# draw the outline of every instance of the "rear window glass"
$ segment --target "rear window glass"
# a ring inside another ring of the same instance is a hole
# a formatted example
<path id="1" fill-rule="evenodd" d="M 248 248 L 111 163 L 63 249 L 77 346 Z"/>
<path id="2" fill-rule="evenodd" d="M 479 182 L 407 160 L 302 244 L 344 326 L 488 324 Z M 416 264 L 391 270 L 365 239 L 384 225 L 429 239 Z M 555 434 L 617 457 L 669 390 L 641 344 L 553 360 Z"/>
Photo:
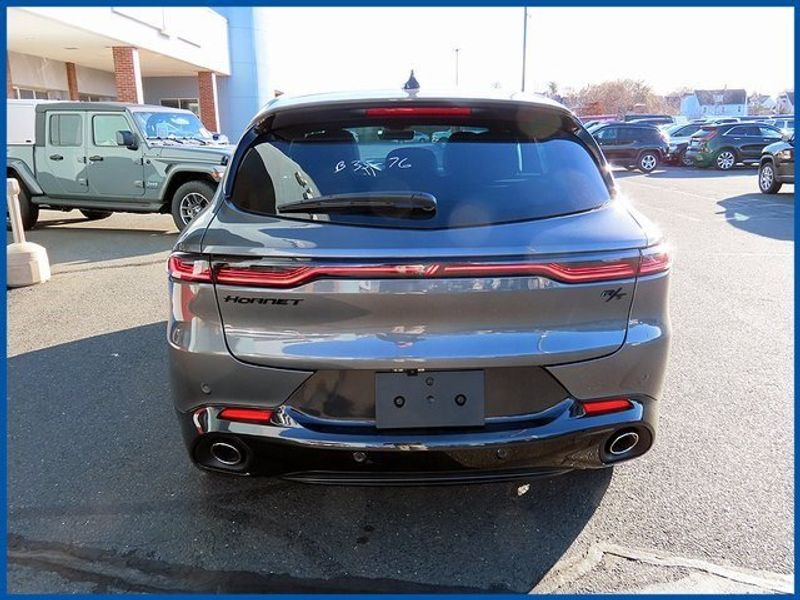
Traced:
<path id="1" fill-rule="evenodd" d="M 476 226 L 541 218 L 593 209 L 610 200 L 609 190 L 595 161 L 579 136 L 591 137 L 584 130 L 565 128 L 561 118 L 551 116 L 538 124 L 495 121 L 455 122 L 405 119 L 392 121 L 366 120 L 359 123 L 334 122 L 274 130 L 263 136 L 246 152 L 233 182 L 232 201 L 237 207 L 251 212 L 287 218 L 364 225 L 413 228 L 442 228 Z M 436 197 L 436 214 L 422 218 L 403 217 L 379 211 L 300 213 L 280 213 L 283 205 L 333 195 L 382 193 L 427 193 Z"/>

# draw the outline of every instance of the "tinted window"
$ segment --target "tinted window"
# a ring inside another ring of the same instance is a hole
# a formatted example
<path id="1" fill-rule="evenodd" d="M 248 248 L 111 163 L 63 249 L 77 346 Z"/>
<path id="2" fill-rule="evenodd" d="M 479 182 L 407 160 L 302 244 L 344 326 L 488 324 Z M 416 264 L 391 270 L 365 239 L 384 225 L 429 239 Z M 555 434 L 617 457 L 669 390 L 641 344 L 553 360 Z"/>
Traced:
<path id="1" fill-rule="evenodd" d="M 596 139 L 605 143 L 612 143 L 616 141 L 618 128 L 614 127 L 604 127 L 604 128 L 593 131 L 593 134 Z"/>
<path id="2" fill-rule="evenodd" d="M 516 121 L 463 123 L 431 122 L 416 123 L 409 119 L 387 123 L 374 121 L 342 128 L 340 120 L 326 124 L 275 130 L 265 135 L 246 152 L 233 183 L 232 202 L 242 209 L 260 214 L 281 216 L 281 206 L 326 195 L 372 192 L 429 193 L 437 198 L 437 210 L 432 218 L 402 218 L 378 213 L 283 214 L 288 218 L 366 225 L 414 228 L 440 228 L 474 226 L 533 219 L 592 209 L 609 200 L 609 192 L 598 166 L 576 132 L 562 129 L 561 116 L 550 115 L 550 121 L 532 125 L 529 131 L 521 131 Z M 414 133 L 452 130 L 448 142 L 428 143 Z"/>
<path id="3" fill-rule="evenodd" d="M 683 137 L 690 136 L 696 133 L 702 129 L 702 126 L 698 125 L 688 125 L 680 128 L 675 131 L 670 135 L 677 137 Z"/>
<path id="4" fill-rule="evenodd" d="M 82 115 L 76 114 L 58 114 L 50 116 L 50 144 L 54 146 L 66 146 L 73 147 L 82 146 L 83 142 L 82 123 Z"/>
<path id="5" fill-rule="evenodd" d="M 92 118 L 93 128 L 93 137 L 94 145 L 99 146 L 117 146 L 116 135 L 117 131 L 131 130 L 126 118 L 122 115 L 115 115 L 97 115 Z"/>

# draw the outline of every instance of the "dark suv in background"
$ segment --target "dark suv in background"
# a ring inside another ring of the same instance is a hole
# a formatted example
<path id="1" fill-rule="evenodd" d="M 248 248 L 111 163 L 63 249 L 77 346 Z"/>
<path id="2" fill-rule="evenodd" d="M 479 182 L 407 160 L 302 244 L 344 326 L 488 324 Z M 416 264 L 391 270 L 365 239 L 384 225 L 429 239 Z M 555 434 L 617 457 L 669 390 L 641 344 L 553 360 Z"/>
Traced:
<path id="1" fill-rule="evenodd" d="M 770 194 L 777 193 L 784 183 L 794 184 L 794 134 L 788 140 L 776 142 L 765 147 L 762 153 L 759 166 L 759 188 L 763 193 Z"/>
<path id="2" fill-rule="evenodd" d="M 612 122 L 589 129 L 600 146 L 607 160 L 611 163 L 616 164 L 629 168 L 637 168 L 646 173 L 652 172 L 666 158 L 669 148 L 667 136 L 655 125 L 624 122 Z"/>
<path id="3" fill-rule="evenodd" d="M 782 133 L 780 129 L 763 123 L 744 123 L 713 124 L 705 126 L 696 135 L 692 136 L 686 151 L 685 156 L 697 166 L 706 167 L 713 165 L 720 170 L 728 170 L 732 168 L 738 163 L 758 163 L 763 149 L 770 144 L 781 141 Z"/>

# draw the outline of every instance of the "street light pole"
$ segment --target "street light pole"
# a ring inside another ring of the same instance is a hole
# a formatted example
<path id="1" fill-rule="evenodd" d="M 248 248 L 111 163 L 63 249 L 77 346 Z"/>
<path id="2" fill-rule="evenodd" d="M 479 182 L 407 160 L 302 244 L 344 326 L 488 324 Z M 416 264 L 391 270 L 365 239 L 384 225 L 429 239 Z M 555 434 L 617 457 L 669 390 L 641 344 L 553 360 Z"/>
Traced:
<path id="1" fill-rule="evenodd" d="M 525 90 L 526 78 L 526 66 L 527 44 L 528 15 L 528 10 L 527 5 L 524 9 L 523 39 L 522 56 L 522 74 L 521 91 L 524 92 Z"/>
<path id="2" fill-rule="evenodd" d="M 459 56 L 460 48 L 456 48 L 454 49 L 455 55 L 455 86 L 458 87 L 459 81 Z"/>

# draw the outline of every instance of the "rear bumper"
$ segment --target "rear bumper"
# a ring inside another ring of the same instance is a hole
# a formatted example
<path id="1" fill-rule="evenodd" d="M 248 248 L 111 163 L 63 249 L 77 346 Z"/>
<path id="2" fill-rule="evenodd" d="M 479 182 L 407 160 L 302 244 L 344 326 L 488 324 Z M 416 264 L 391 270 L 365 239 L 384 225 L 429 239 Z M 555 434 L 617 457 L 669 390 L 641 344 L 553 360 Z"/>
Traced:
<path id="1" fill-rule="evenodd" d="M 337 483 L 375 485 L 406 485 L 493 481 L 553 475 L 575 469 L 599 468 L 641 456 L 651 447 L 655 434 L 656 402 L 648 398 L 636 398 L 630 410 L 595 416 L 582 415 L 577 402 L 569 399 L 541 413 L 512 419 L 489 419 L 485 427 L 468 430 L 424 430 L 396 432 L 380 431 L 370 424 L 349 425 L 309 417 L 289 407 L 278 409 L 270 426 L 226 421 L 217 418 L 218 408 L 207 407 L 193 413 L 179 415 L 186 444 L 193 461 L 201 468 L 243 475 L 260 474 L 317 483 Z M 632 451 L 615 457 L 608 452 L 608 441 L 625 431 L 637 432 L 640 441 Z M 221 442 L 233 445 L 242 453 L 241 463 L 232 466 L 219 463 L 210 450 L 211 446 Z"/>

